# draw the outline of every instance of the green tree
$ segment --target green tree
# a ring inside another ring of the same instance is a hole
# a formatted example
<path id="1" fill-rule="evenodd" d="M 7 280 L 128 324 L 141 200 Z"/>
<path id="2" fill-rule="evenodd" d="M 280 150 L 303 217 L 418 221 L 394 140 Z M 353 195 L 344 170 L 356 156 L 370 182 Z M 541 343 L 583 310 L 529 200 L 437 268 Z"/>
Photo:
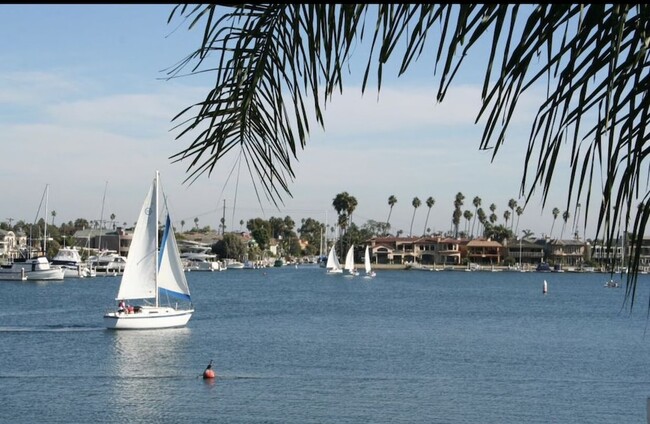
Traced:
<path id="1" fill-rule="evenodd" d="M 269 222 L 260 218 L 257 218 L 248 220 L 246 228 L 250 231 L 251 235 L 262 251 L 268 249 L 270 242 L 272 231 L 271 226 Z"/>
<path id="2" fill-rule="evenodd" d="M 519 100 L 533 88 L 545 87 L 531 130 L 522 175 L 521 194 L 528 200 L 539 184 L 544 202 L 550 190 L 560 150 L 569 145 L 571 176 L 566 179 L 568 192 L 590 197 L 592 181 L 603 178 L 596 238 L 602 230 L 610 246 L 623 227 L 640 246 L 650 215 L 650 207 L 636 208 L 637 197 L 649 196 L 650 188 L 640 194 L 638 188 L 646 176 L 649 141 L 645 133 L 650 124 L 645 100 L 648 85 L 647 18 L 650 14 L 649 4 L 577 4 L 567 3 L 519 4 L 411 3 L 394 4 L 237 4 L 233 6 L 182 4 L 173 8 L 168 21 L 178 20 L 202 32 L 198 48 L 167 71 L 170 78 L 212 72 L 215 80 L 205 99 L 185 109 L 174 118 L 179 123 L 179 138 L 194 136 L 172 159 L 189 161 L 188 180 L 209 172 L 229 151 L 244 151 L 255 187 L 259 184 L 273 201 L 289 193 L 289 181 L 294 178 L 292 160 L 298 149 L 306 146 L 313 118 L 324 127 L 323 109 L 335 90 L 342 90 L 344 71 L 351 68 L 353 54 L 367 54 L 361 89 L 365 92 L 371 74 L 376 77 L 380 89 L 386 63 L 396 63 L 401 76 L 421 57 L 435 57 L 434 69 L 441 71 L 437 100 L 442 103 L 452 82 L 474 51 L 490 52 L 484 63 L 482 102 L 476 121 L 485 125 L 479 148 L 492 150 L 494 157 L 506 139 Z M 636 287 L 637 262 L 632 264 L 632 290 Z M 425 41 L 435 40 L 429 55 Z M 568 197 L 568 201 L 579 202 L 580 196 Z M 368 41 L 370 49 L 357 48 Z M 375 25 L 365 25 L 368 18 Z"/>
<path id="3" fill-rule="evenodd" d="M 324 255 L 328 252 L 320 252 L 322 234 L 325 232 L 323 224 L 311 218 L 306 218 L 302 223 L 302 225 L 299 230 L 301 238 L 307 242 L 307 246 L 305 250 L 304 254 L 309 255 L 313 255 L 321 253 Z"/>
<path id="4" fill-rule="evenodd" d="M 224 234 L 223 238 L 212 245 L 212 252 L 221 258 L 226 259 L 235 259 L 240 260 L 246 254 L 246 246 L 240 236 L 232 233 Z"/>

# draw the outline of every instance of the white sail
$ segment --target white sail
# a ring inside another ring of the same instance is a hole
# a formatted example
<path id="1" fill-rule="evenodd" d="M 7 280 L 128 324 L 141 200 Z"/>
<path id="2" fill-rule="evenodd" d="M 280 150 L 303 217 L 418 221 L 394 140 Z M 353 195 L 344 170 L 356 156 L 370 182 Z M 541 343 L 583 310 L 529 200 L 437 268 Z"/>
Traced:
<path id="1" fill-rule="evenodd" d="M 351 245 L 346 255 L 345 264 L 345 270 L 350 271 L 348 272 L 353 273 L 355 271 L 354 264 L 354 253 L 353 248 L 354 250 L 354 245 Z"/>
<path id="2" fill-rule="evenodd" d="M 371 272 L 371 264 L 369 251 L 369 247 L 367 245 L 365 249 L 364 262 L 365 270 L 366 274 L 370 274 Z"/>
<path id="3" fill-rule="evenodd" d="M 342 269 L 336 255 L 335 248 L 333 245 L 329 253 L 327 262 L 326 267 L 329 273 L 335 273 L 342 272 Z"/>
<path id="4" fill-rule="evenodd" d="M 169 214 L 168 214 L 161 244 L 158 277 L 158 287 L 161 295 L 166 295 L 188 301 L 191 301 L 189 289 L 183 268 L 181 260 Z"/>
<path id="5" fill-rule="evenodd" d="M 359 272 L 355 269 L 354 256 L 354 245 L 351 245 L 346 255 L 345 266 L 345 270 L 347 270 L 350 276 L 354 276 L 359 275 Z"/>
<path id="6" fill-rule="evenodd" d="M 157 181 L 154 180 L 142 206 L 127 257 L 127 262 L 116 299 L 144 299 L 156 297 L 156 265 L 157 243 Z"/>

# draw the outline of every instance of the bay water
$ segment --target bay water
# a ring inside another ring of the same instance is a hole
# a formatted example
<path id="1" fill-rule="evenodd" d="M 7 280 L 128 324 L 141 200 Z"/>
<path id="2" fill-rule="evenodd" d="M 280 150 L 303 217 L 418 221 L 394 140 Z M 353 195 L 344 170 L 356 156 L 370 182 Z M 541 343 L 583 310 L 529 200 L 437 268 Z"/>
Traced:
<path id="1" fill-rule="evenodd" d="M 645 423 L 650 389 L 650 336 L 647 332 L 650 291 L 650 276 L 641 275 L 634 310 L 624 307 L 625 288 L 604 288 L 609 275 L 593 273 L 560 273 L 379 271 L 374 279 L 326 274 L 321 267 L 302 266 L 187 274 L 196 311 L 186 328 L 142 331 L 113 331 L 103 328 L 102 314 L 114 305 L 120 277 L 101 277 L 50 282 L 0 282 L 0 422 L 13 423 L 543 423 Z M 211 359 L 218 377 L 213 381 L 202 380 L 201 374 Z M 547 280 L 548 293 L 542 294 L 543 280 Z"/>

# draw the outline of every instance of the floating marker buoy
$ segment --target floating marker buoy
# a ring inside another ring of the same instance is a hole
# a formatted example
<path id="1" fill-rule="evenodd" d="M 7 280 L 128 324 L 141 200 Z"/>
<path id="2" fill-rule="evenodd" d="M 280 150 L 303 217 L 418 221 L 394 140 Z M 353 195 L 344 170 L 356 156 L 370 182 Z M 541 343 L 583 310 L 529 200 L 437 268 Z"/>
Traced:
<path id="1" fill-rule="evenodd" d="M 215 373 L 213 369 L 212 371 L 212 360 L 210 360 L 210 362 L 203 373 L 203 379 L 211 379 L 215 378 Z"/>
<path id="2" fill-rule="evenodd" d="M 547 292 L 547 282 L 548 281 L 544 280 L 543 285 L 543 294 L 546 294 Z"/>

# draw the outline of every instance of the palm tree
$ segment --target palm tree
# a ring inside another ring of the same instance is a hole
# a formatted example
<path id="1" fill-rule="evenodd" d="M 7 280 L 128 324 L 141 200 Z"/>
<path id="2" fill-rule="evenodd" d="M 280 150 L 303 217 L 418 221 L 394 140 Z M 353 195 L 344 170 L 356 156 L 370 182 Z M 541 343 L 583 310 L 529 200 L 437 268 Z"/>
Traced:
<path id="1" fill-rule="evenodd" d="M 479 234 L 483 235 L 485 230 L 485 225 L 487 221 L 487 216 L 485 212 L 482 208 L 478 208 L 477 211 L 478 218 L 479 222 L 482 227 L 482 231 L 479 232 Z"/>
<path id="2" fill-rule="evenodd" d="M 52 219 L 51 224 L 53 227 L 54 223 L 54 220 L 57 214 L 55 210 L 52 210 L 51 213 Z"/>
<path id="3" fill-rule="evenodd" d="M 558 216 L 559 216 L 560 212 L 560 209 L 556 207 L 554 207 L 552 211 L 553 218 L 553 222 L 549 236 L 550 237 L 552 238 L 553 229 Z"/>
<path id="4" fill-rule="evenodd" d="M 515 209 L 517 206 L 517 202 L 516 200 L 511 198 L 508 203 L 508 206 L 511 210 L 511 216 L 513 216 L 515 211 Z M 511 223 L 511 228 L 510 228 L 512 231 L 512 226 L 514 222 L 514 220 L 512 220 Z"/>
<path id="5" fill-rule="evenodd" d="M 110 216 L 111 224 L 112 229 L 115 229 L 115 221 L 116 215 L 113 213 L 112 212 Z"/>
<path id="6" fill-rule="evenodd" d="M 194 218 L 194 222 L 196 230 L 198 230 L 198 225 L 199 219 L 200 218 L 196 217 Z"/>
<path id="7" fill-rule="evenodd" d="M 474 234 L 474 229 L 478 215 L 478 209 L 480 208 L 482 200 L 479 196 L 475 196 L 472 202 L 475 208 L 474 215 L 474 221 L 472 225 L 471 235 L 473 238 Z"/>
<path id="8" fill-rule="evenodd" d="M 496 214 L 496 205 L 493 203 L 492 203 L 489 208 L 491 212 L 490 217 L 489 215 L 489 220 L 491 224 L 495 224 L 497 222 L 498 218 Z"/>
<path id="9" fill-rule="evenodd" d="M 185 221 L 183 220 L 181 220 L 181 232 L 184 232 L 183 228 L 185 224 Z"/>
<path id="10" fill-rule="evenodd" d="M 505 210 L 507 211 L 504 211 L 503 217 L 505 221 L 505 226 L 507 229 L 508 221 L 511 216 L 511 212 L 509 210 Z"/>
<path id="11" fill-rule="evenodd" d="M 523 213 L 523 209 L 520 205 L 515 208 L 515 212 L 517 216 L 517 224 L 516 224 L 514 233 L 517 234 L 518 232 L 518 228 L 520 217 Z"/>
<path id="12" fill-rule="evenodd" d="M 460 220 L 462 216 L 462 210 L 461 210 L 465 196 L 460 192 L 458 192 L 455 197 L 454 204 L 454 211 L 452 215 L 452 222 L 454 226 L 455 232 L 455 237 L 458 238 L 458 227 L 460 223 Z"/>
<path id="13" fill-rule="evenodd" d="M 539 107 L 530 132 L 520 191 L 531 195 L 540 183 L 544 201 L 551 190 L 558 154 L 566 144 L 572 157 L 570 178 L 566 178 L 568 192 L 591 193 L 591 182 L 603 174 L 601 205 L 597 228 L 611 242 L 622 229 L 630 231 L 634 243 L 641 245 L 650 214 L 650 204 L 636 209 L 639 184 L 645 177 L 650 142 L 644 133 L 650 122 L 643 99 L 647 90 L 649 56 L 646 52 L 648 4 L 608 4 L 548 3 L 531 5 L 478 3 L 364 4 L 236 4 L 232 6 L 184 4 L 174 7 L 167 21 L 177 20 L 203 33 L 198 48 L 168 70 L 168 78 L 212 72 L 214 83 L 204 99 L 185 109 L 174 118 L 181 137 L 195 137 L 171 159 L 189 162 L 187 180 L 209 173 L 229 151 L 244 152 L 255 188 L 259 184 L 273 202 L 290 193 L 289 182 L 294 176 L 292 160 L 309 139 L 312 117 L 324 127 L 323 109 L 335 90 L 342 89 L 345 75 L 354 54 L 368 54 L 361 89 L 364 93 L 371 75 L 377 76 L 377 87 L 381 89 L 384 64 L 396 62 L 401 76 L 421 57 L 427 56 L 426 44 L 441 27 L 445 32 L 431 48 L 435 55 L 434 69 L 441 71 L 437 100 L 441 103 L 466 60 L 486 39 L 490 55 L 484 62 L 482 104 L 475 122 L 485 122 L 479 147 L 497 154 L 506 137 L 519 100 L 531 90 L 544 85 L 546 93 L 538 98 Z M 637 276 L 638 261 L 634 262 L 631 275 Z M 608 150 L 604 157 L 593 152 Z M 366 42 L 371 48 L 356 48 Z"/>
<path id="14" fill-rule="evenodd" d="M 425 221 L 424 229 L 423 231 L 423 235 L 427 234 L 426 233 L 427 226 L 430 213 L 431 209 L 434 205 L 435 204 L 435 200 L 432 196 L 428 197 L 426 201 L 426 205 L 428 208 L 427 215 Z"/>
<path id="15" fill-rule="evenodd" d="M 387 222 L 388 225 L 390 221 L 390 219 L 394 205 L 397 203 L 397 199 L 394 195 L 390 195 L 388 199 L 389 211 L 388 217 L 386 222 Z"/>
<path id="16" fill-rule="evenodd" d="M 563 234 L 568 220 L 570 216 L 570 214 L 568 210 L 566 210 L 563 214 L 562 213 L 563 223 L 561 231 L 560 240 L 564 239 L 563 238 Z"/>
<path id="17" fill-rule="evenodd" d="M 409 234 L 409 237 L 413 236 L 412 235 L 412 228 L 414 220 L 416 210 L 421 206 L 421 202 L 419 198 L 418 197 L 414 197 L 414 198 L 412 201 L 412 206 L 414 207 Z"/>
<path id="18" fill-rule="evenodd" d="M 474 215 L 470 210 L 465 210 L 463 214 L 463 216 L 466 220 L 466 233 L 469 233 L 469 224 L 471 220 Z"/>

